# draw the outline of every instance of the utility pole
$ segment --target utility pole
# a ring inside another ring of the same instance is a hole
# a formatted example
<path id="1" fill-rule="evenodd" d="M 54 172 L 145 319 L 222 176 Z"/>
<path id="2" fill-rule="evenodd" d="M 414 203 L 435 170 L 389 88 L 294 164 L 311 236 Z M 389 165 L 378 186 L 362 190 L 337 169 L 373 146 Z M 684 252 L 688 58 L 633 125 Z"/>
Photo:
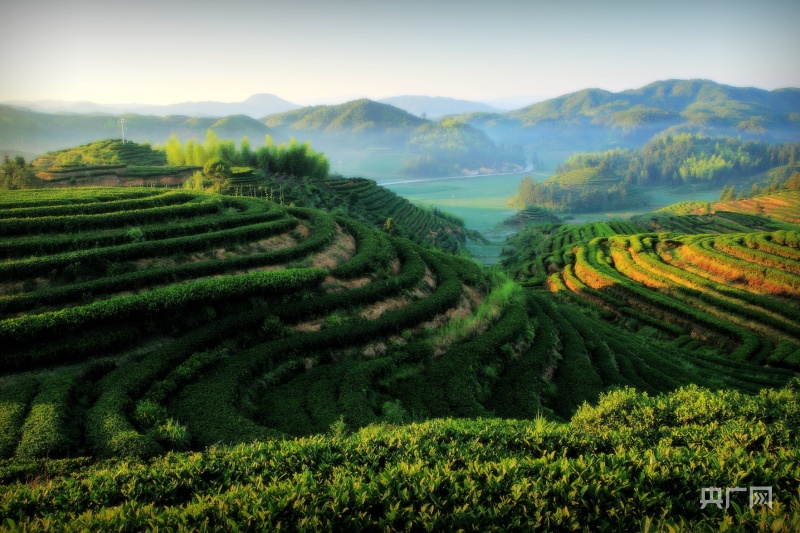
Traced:
<path id="1" fill-rule="evenodd" d="M 126 120 L 125 118 L 119 118 L 118 122 L 120 123 L 122 132 L 122 143 L 125 144 L 124 129 L 124 127 Z"/>

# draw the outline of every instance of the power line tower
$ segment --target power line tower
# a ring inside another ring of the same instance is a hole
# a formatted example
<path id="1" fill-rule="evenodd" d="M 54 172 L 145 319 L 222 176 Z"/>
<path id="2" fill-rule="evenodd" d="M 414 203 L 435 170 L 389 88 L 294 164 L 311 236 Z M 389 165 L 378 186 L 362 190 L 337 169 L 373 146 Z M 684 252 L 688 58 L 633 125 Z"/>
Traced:
<path id="1" fill-rule="evenodd" d="M 121 126 L 122 136 L 122 143 L 125 144 L 124 127 L 126 120 L 125 118 L 119 118 L 118 122 L 119 122 Z"/>

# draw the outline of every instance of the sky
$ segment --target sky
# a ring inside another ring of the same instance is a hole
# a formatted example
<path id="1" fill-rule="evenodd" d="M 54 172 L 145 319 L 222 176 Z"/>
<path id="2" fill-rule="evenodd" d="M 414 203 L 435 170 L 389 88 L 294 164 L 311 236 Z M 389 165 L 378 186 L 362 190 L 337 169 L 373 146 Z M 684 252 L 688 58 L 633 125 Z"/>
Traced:
<path id="1" fill-rule="evenodd" d="M 657 80 L 703 78 L 731 85 L 765 88 L 800 87 L 800 33 L 796 29 L 800 6 L 796 0 L 634 0 L 566 0 L 545 2 L 533 0 L 401 0 L 191 0 L 0 0 L 0 100 L 53 100 L 156 104 L 208 100 L 236 102 L 258 93 L 271 93 L 298 104 L 337 103 L 360 97 L 379 98 L 406 94 L 443 96 L 488 102 L 552 97 L 590 87 L 616 91 L 637 88 Z"/>

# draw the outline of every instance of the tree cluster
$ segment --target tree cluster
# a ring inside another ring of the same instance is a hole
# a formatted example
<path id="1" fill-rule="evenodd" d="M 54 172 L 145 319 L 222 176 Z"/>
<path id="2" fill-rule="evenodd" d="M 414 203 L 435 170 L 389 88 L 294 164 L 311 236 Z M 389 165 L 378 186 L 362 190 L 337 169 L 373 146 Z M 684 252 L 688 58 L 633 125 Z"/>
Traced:
<path id="1" fill-rule="evenodd" d="M 287 144 L 275 145 L 270 136 L 266 136 L 265 144 L 253 151 L 247 136 L 241 139 L 238 150 L 233 140 L 221 140 L 209 129 L 204 142 L 198 143 L 193 138 L 182 144 L 176 136 L 172 136 L 163 147 L 170 165 L 204 166 L 211 162 L 219 162 L 231 167 L 250 167 L 260 170 L 266 174 L 289 175 L 304 177 L 324 178 L 328 175 L 329 163 L 324 154 L 315 151 L 306 143 L 298 143 L 294 138 Z"/>
<path id="2" fill-rule="evenodd" d="M 800 143 L 789 143 L 774 145 L 756 141 L 744 141 L 733 138 L 714 139 L 698 135 L 681 134 L 656 139 L 645 144 L 641 149 L 625 150 L 618 149 L 599 153 L 578 154 L 571 157 L 556 169 L 557 174 L 577 169 L 604 165 L 623 179 L 626 184 L 677 184 L 703 182 L 708 183 L 723 183 L 735 176 L 758 173 L 777 166 L 792 164 L 800 147 Z"/>
<path id="3" fill-rule="evenodd" d="M 504 164 L 524 165 L 525 159 L 521 145 L 497 145 L 482 132 L 463 123 L 453 120 L 446 120 L 439 124 L 433 123 L 423 125 L 407 143 L 407 148 L 410 154 L 404 163 L 403 172 L 408 175 L 423 176 L 456 175 L 460 173 L 462 168 L 475 169 L 483 167 L 498 167 Z"/>
<path id="4" fill-rule="evenodd" d="M 533 205 L 545 207 L 557 211 L 593 212 L 602 209 L 616 209 L 646 206 L 646 199 L 640 195 L 629 194 L 628 188 L 622 181 L 608 187 L 592 187 L 587 185 L 575 190 L 563 189 L 557 181 L 538 182 L 529 177 L 524 177 L 521 182 L 517 193 L 510 199 L 509 204 L 520 209 L 524 209 Z"/>
<path id="5" fill-rule="evenodd" d="M 0 189 L 7 190 L 31 188 L 35 179 L 35 174 L 31 165 L 26 163 L 24 157 L 18 156 L 12 159 L 6 154 L 0 167 Z"/>

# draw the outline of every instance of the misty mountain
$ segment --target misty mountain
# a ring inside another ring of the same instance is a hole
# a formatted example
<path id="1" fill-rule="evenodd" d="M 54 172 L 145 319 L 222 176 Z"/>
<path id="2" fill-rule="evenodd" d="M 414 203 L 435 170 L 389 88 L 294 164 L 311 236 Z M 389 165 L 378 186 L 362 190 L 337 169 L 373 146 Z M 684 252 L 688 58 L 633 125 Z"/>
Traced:
<path id="1" fill-rule="evenodd" d="M 301 132 L 315 135 L 336 134 L 366 134 L 396 137 L 425 124 L 430 122 L 391 105 L 377 102 L 367 99 L 360 99 L 337 105 L 324 105 L 312 106 L 265 117 L 263 121 L 269 127 L 290 132 Z"/>
<path id="2" fill-rule="evenodd" d="M 769 91 L 761 89 L 732 87 L 705 80 L 667 80 L 653 83 L 641 88 L 616 93 L 598 89 L 585 89 L 505 113 L 475 113 L 462 115 L 457 118 L 485 131 L 496 140 L 543 144 L 556 150 L 570 146 L 570 150 L 598 149 L 618 145 L 638 145 L 663 132 L 686 132 L 738 136 L 775 142 L 800 140 L 800 89 L 791 88 Z"/>
<path id="3" fill-rule="evenodd" d="M 259 118 L 270 114 L 279 113 L 299 108 L 300 106 L 271 94 L 256 94 L 241 102 L 221 102 L 211 101 L 187 102 L 163 105 L 123 104 L 112 104 L 106 105 L 83 101 L 75 102 L 49 100 L 41 101 L 21 101 L 5 102 L 6 105 L 11 105 L 45 113 L 96 113 L 117 114 L 134 113 L 142 115 L 153 115 L 157 116 L 180 115 L 199 117 L 224 117 L 232 115 L 244 115 L 254 118 Z"/>
<path id="4" fill-rule="evenodd" d="M 507 113 L 508 118 L 520 121 L 524 126 L 545 122 L 585 122 L 625 127 L 635 127 L 646 123 L 667 121 L 689 124 L 726 126 L 752 132 L 759 126 L 787 126 L 793 123 L 789 116 L 793 112 L 800 112 L 800 89 L 785 89 L 770 91 L 754 88 L 738 88 L 703 80 L 669 80 L 657 82 L 638 89 L 614 93 L 598 89 L 587 89 L 542 102 Z M 794 125 L 800 124 L 800 120 L 795 116 Z"/>
<path id="5" fill-rule="evenodd" d="M 420 116 L 425 115 L 432 118 L 450 115 L 458 115 L 467 113 L 484 112 L 502 113 L 504 110 L 496 108 L 484 103 L 445 97 L 417 96 L 413 95 L 403 95 L 377 100 L 381 103 L 385 103 L 404 110 L 415 115 Z"/>
<path id="6" fill-rule="evenodd" d="M 333 163 L 333 169 L 348 174 L 360 174 L 372 177 L 380 177 L 402 173 L 406 175 L 431 176 L 452 175 L 481 168 L 522 168 L 524 161 L 521 150 L 497 145 L 483 132 L 466 124 L 451 120 L 440 122 L 424 119 L 391 105 L 366 99 L 360 99 L 338 105 L 323 105 L 304 108 L 266 117 L 264 123 L 285 137 L 293 136 L 301 140 L 310 140 L 314 147 L 324 152 Z"/>
<path id="7" fill-rule="evenodd" d="M 508 112 L 470 112 L 454 118 L 483 132 L 497 147 L 497 153 L 472 130 L 454 127 L 430 129 L 439 122 L 424 119 L 397 107 L 363 98 L 342 104 L 305 107 L 263 115 L 259 121 L 244 113 L 233 113 L 221 118 L 181 115 L 156 116 L 126 113 L 126 137 L 139 142 L 163 143 L 173 133 L 183 140 L 204 138 L 207 130 L 212 128 L 219 137 L 238 140 L 247 135 L 253 145 L 261 144 L 267 133 L 279 144 L 294 136 L 299 142 L 309 141 L 328 156 L 334 171 L 379 178 L 399 173 L 412 158 L 436 172 L 459 167 L 464 170 L 477 168 L 478 161 L 469 159 L 475 154 L 485 154 L 490 166 L 498 167 L 498 161 L 511 159 L 517 165 L 519 151 L 512 147 L 521 145 L 546 165 L 559 163 L 576 152 L 640 146 L 655 136 L 687 132 L 715 136 L 722 135 L 775 142 L 800 141 L 800 89 L 792 88 L 772 90 L 732 87 L 705 80 L 669 80 L 618 93 L 597 89 L 585 89 Z M 118 114 L 39 113 L 12 106 L 0 106 L 0 148 L 37 154 L 102 139 L 120 137 Z M 245 105 L 261 110 L 277 97 L 258 95 L 239 104 L 212 103 L 221 106 Z M 161 107 L 175 110 L 184 105 L 205 106 L 205 102 Z M 457 163 L 455 153 L 468 154 L 462 158 L 468 166 Z M 93 109 L 91 103 L 76 103 L 77 108 Z"/>

